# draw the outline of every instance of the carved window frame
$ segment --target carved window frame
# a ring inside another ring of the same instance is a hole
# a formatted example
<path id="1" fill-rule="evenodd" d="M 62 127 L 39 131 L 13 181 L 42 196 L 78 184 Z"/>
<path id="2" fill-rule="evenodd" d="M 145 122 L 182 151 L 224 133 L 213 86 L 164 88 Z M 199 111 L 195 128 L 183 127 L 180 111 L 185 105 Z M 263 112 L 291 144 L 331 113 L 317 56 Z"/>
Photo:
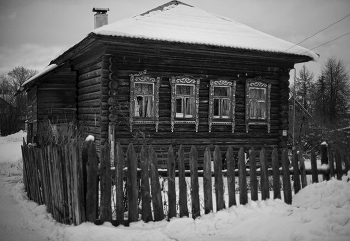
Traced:
<path id="1" fill-rule="evenodd" d="M 271 105 L 270 96 L 271 88 L 271 84 L 267 82 L 264 78 L 260 77 L 257 77 L 253 79 L 248 79 L 246 82 L 246 131 L 248 134 L 249 130 L 249 125 L 267 125 L 268 133 L 270 133 L 271 124 L 270 115 Z M 249 96 L 251 87 L 252 88 L 258 88 L 265 89 L 266 91 L 266 106 L 265 104 L 266 111 L 266 115 L 264 119 L 262 119 L 250 118 L 250 109 L 251 99 Z"/>
<path id="2" fill-rule="evenodd" d="M 232 127 L 232 133 L 234 133 L 235 125 L 235 105 L 236 81 L 228 80 L 210 80 L 209 102 L 209 111 L 208 118 L 209 132 L 211 132 L 212 126 L 215 125 L 231 125 Z M 214 115 L 214 88 L 217 87 L 226 87 L 230 88 L 229 101 L 229 117 L 227 118 L 215 118 Z"/>
<path id="3" fill-rule="evenodd" d="M 199 94 L 200 80 L 199 78 L 197 79 L 191 76 L 173 76 L 170 78 L 171 92 L 171 130 L 173 133 L 174 129 L 174 125 L 177 124 L 195 124 L 195 128 L 196 132 L 198 132 L 199 120 Z M 176 86 L 179 85 L 189 85 L 194 86 L 195 97 L 195 111 L 194 115 L 190 118 L 182 118 L 176 117 L 176 96 L 177 98 L 176 90 Z"/>
<path id="4" fill-rule="evenodd" d="M 155 124 L 156 133 L 157 131 L 158 133 L 159 119 L 159 91 L 161 79 L 160 77 L 153 77 L 149 74 L 147 74 L 147 70 L 145 70 L 138 73 L 130 75 L 130 115 L 129 119 L 130 127 L 130 132 L 132 132 L 134 123 L 135 124 Z M 135 84 L 140 83 L 153 84 L 153 91 L 154 99 L 153 106 L 154 114 L 153 118 L 135 117 Z"/>

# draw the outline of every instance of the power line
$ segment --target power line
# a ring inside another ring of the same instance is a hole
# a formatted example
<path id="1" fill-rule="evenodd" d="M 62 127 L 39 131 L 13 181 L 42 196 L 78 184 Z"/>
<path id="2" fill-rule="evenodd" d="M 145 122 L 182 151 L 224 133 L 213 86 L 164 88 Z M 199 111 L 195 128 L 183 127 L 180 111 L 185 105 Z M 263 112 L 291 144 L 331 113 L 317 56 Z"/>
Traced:
<path id="1" fill-rule="evenodd" d="M 310 51 L 317 48 L 329 43 L 334 41 L 349 34 L 350 34 L 350 32 L 349 32 L 345 34 L 340 36 L 337 38 L 329 41 L 323 44 L 318 46 L 306 51 L 300 53 L 298 54 L 302 54 Z"/>
<path id="2" fill-rule="evenodd" d="M 333 23 L 327 27 L 319 31 L 311 36 L 296 44 L 284 51 L 285 52 L 286 52 L 292 48 L 309 39 L 312 37 L 313 37 L 319 33 L 327 29 L 337 23 L 341 21 L 347 17 L 350 16 L 350 14 L 347 15 L 341 19 Z"/>

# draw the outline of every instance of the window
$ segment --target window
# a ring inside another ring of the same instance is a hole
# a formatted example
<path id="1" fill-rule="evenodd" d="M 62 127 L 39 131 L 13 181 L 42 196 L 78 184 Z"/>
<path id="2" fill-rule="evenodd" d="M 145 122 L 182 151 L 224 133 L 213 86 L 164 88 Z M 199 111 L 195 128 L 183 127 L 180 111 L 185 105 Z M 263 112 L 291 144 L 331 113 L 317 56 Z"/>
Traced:
<path id="1" fill-rule="evenodd" d="M 235 122 L 235 114 L 234 116 L 235 108 L 235 95 L 236 83 L 235 81 L 221 80 L 211 80 L 210 83 L 209 107 L 209 118 L 208 116 L 209 124 L 209 131 L 210 133 L 213 125 L 232 125 L 232 133 L 234 132 Z"/>
<path id="2" fill-rule="evenodd" d="M 189 76 L 179 76 L 170 78 L 171 89 L 172 87 L 171 109 L 172 107 L 171 114 L 171 127 L 172 133 L 174 130 L 174 126 L 176 123 L 187 124 L 195 124 L 196 128 L 196 132 L 198 131 L 199 119 L 198 120 L 199 97 L 199 88 L 200 80 Z"/>
<path id="3" fill-rule="evenodd" d="M 249 132 L 249 125 L 267 125 L 268 133 L 270 132 L 270 94 L 271 84 L 268 84 L 265 80 L 260 77 L 255 78 L 247 80 L 246 85 L 246 131 Z"/>
<path id="4" fill-rule="evenodd" d="M 156 132 L 158 131 L 159 119 L 159 112 L 158 108 L 159 104 L 159 97 L 160 77 L 155 78 L 148 75 L 146 70 L 139 73 L 129 76 L 131 77 L 130 82 L 130 130 L 132 133 L 133 124 L 155 124 Z"/>

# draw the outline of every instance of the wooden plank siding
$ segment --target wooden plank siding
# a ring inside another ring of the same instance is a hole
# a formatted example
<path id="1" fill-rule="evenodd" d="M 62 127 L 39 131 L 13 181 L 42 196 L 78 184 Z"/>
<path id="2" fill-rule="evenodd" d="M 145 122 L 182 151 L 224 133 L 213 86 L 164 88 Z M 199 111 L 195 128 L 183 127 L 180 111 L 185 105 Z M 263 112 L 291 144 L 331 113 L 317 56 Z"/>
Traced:
<path id="1" fill-rule="evenodd" d="M 176 152 L 180 144 L 184 145 L 185 153 L 189 153 L 191 145 L 195 145 L 199 153 L 204 153 L 204 148 L 208 145 L 212 145 L 213 149 L 217 144 L 222 152 L 230 146 L 234 147 L 234 153 L 238 152 L 238 147 L 244 146 L 247 150 L 253 146 L 257 149 L 265 147 L 270 157 L 273 147 L 279 148 L 279 156 L 281 156 L 281 151 L 286 145 L 286 140 L 282 135 L 282 130 L 288 129 L 288 117 L 289 69 L 293 68 L 293 62 L 279 61 L 270 57 L 262 52 L 259 58 L 247 58 L 247 56 L 235 54 L 231 56 L 229 52 L 211 51 L 211 47 L 207 47 L 206 51 L 193 49 L 182 49 L 178 47 L 174 48 L 173 44 L 151 45 L 123 43 L 113 44 L 109 41 L 106 46 L 105 53 L 117 60 L 117 69 L 114 76 L 118 86 L 115 96 L 117 103 L 130 103 L 130 74 L 135 74 L 146 69 L 147 73 L 155 77 L 161 77 L 161 83 L 159 91 L 159 127 L 156 133 L 155 124 L 133 124 L 134 132 L 130 133 L 129 120 L 129 107 L 118 112 L 118 123 L 116 129 L 116 141 L 121 143 L 124 150 L 130 142 L 152 144 L 159 157 L 161 163 L 165 165 L 166 153 L 170 143 Z M 171 114 L 171 89 L 169 78 L 182 75 L 188 75 L 201 79 L 199 93 L 199 126 L 197 134 L 194 124 L 176 124 L 172 133 L 170 120 Z M 210 80 L 214 80 L 224 78 L 236 81 L 236 102 L 235 117 L 236 123 L 235 132 L 231 133 L 231 125 L 213 125 L 211 133 L 209 133 L 208 121 Z M 271 112 L 271 130 L 269 134 L 266 125 L 259 126 L 253 125 L 249 126 L 249 132 L 246 134 L 245 115 L 245 97 L 246 79 L 262 76 L 271 86 Z M 199 156 L 201 168 L 203 156 Z M 188 154 L 186 158 L 188 164 Z"/>

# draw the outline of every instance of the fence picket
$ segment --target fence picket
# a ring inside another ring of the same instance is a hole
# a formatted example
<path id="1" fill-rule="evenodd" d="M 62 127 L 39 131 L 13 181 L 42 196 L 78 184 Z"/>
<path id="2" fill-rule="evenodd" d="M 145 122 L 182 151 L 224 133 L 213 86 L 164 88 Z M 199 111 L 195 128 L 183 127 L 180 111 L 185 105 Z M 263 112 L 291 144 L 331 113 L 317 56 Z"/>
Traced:
<path id="1" fill-rule="evenodd" d="M 191 191 L 192 211 L 192 218 L 194 219 L 200 216 L 200 212 L 199 193 L 198 172 L 198 154 L 196 149 L 193 145 L 189 154 L 190 169 L 191 179 Z"/>
<path id="2" fill-rule="evenodd" d="M 349 170 L 350 172 L 350 159 L 349 155 L 345 155 L 345 159 L 344 160 L 345 163 L 346 175 Z"/>
<path id="3" fill-rule="evenodd" d="M 85 141 L 83 147 L 83 151 L 82 157 L 84 165 L 85 163 L 86 169 L 86 206 L 85 210 L 86 216 L 86 221 L 95 223 L 97 217 L 98 186 L 97 188 L 98 181 L 97 179 L 98 167 L 98 157 L 96 152 L 95 145 L 94 141 L 90 140 L 91 141 Z"/>
<path id="4" fill-rule="evenodd" d="M 204 155 L 203 174 L 203 181 L 204 201 L 204 210 L 205 214 L 206 214 L 210 213 L 213 209 L 212 192 L 212 180 L 211 159 L 211 155 L 209 147 L 206 147 Z"/>
<path id="5" fill-rule="evenodd" d="M 222 168 L 222 158 L 220 150 L 218 146 L 215 146 L 214 155 L 213 153 L 214 161 L 214 175 L 215 185 L 216 203 L 216 207 L 217 211 L 219 211 L 225 208 L 224 197 L 223 185 Z"/>
<path id="6" fill-rule="evenodd" d="M 317 165 L 316 158 L 315 149 L 313 148 L 312 147 L 311 154 L 311 161 L 312 177 L 312 183 L 318 183 Z"/>
<path id="7" fill-rule="evenodd" d="M 127 154 L 127 158 L 126 160 L 128 168 L 127 175 L 127 182 L 128 204 L 128 221 L 130 222 L 134 222 L 138 220 L 138 205 L 137 200 L 138 196 L 137 177 L 137 160 L 135 151 L 134 147 L 132 143 L 130 143 L 128 147 Z"/>
<path id="8" fill-rule="evenodd" d="M 267 154 L 265 148 L 262 148 L 261 152 L 260 153 L 260 160 L 261 178 L 261 190 L 262 200 L 265 200 L 269 198 L 269 179 L 268 175 L 267 158 Z"/>
<path id="9" fill-rule="evenodd" d="M 173 149 L 171 144 L 168 150 L 168 159 L 167 157 L 168 163 L 167 161 L 168 167 L 168 218 L 169 220 L 174 217 L 176 217 L 176 199 L 175 180 L 175 161 Z"/>
<path id="10" fill-rule="evenodd" d="M 114 158 L 115 158 L 114 162 L 115 168 L 115 179 L 116 199 L 116 218 L 117 224 L 124 224 L 124 209 L 123 200 L 124 196 L 123 191 L 123 174 L 124 154 L 120 143 L 119 141 L 116 145 Z"/>
<path id="11" fill-rule="evenodd" d="M 295 148 L 293 151 L 292 161 L 293 163 L 293 179 L 294 183 L 293 184 L 294 188 L 294 192 L 295 194 L 299 192 L 301 188 L 300 185 L 299 169 L 298 160 L 297 151 Z"/>
<path id="12" fill-rule="evenodd" d="M 151 202 L 149 178 L 149 167 L 148 150 L 147 148 L 144 144 L 141 149 L 140 157 L 141 177 L 141 196 L 142 204 L 141 217 L 144 222 L 146 222 L 153 221 L 151 207 Z"/>
<path id="13" fill-rule="evenodd" d="M 180 145 L 180 147 L 178 151 L 178 158 L 179 164 L 178 162 L 179 182 L 179 201 L 180 217 L 185 217 L 183 216 L 189 217 L 189 215 L 187 203 L 187 185 L 185 177 L 185 173 L 184 156 L 184 150 L 182 145 Z"/>
<path id="14" fill-rule="evenodd" d="M 272 161 L 273 177 L 273 181 L 274 199 L 281 199 L 280 181 L 279 166 L 278 154 L 278 150 L 275 148 L 274 147 L 272 154 Z"/>
<path id="15" fill-rule="evenodd" d="M 226 154 L 227 174 L 228 196 L 229 194 L 229 207 L 236 205 L 235 190 L 235 162 L 233 154 L 233 150 L 231 146 L 230 146 L 227 151 Z"/>
<path id="16" fill-rule="evenodd" d="M 247 190 L 246 171 L 245 160 L 244 155 L 244 151 L 242 147 L 239 150 L 238 154 L 239 170 L 239 181 L 240 199 L 240 204 L 243 205 L 247 204 L 248 200 Z"/>
<path id="17" fill-rule="evenodd" d="M 249 156 L 250 170 L 250 180 L 251 196 L 251 200 L 256 201 L 258 201 L 258 188 L 256 170 L 256 153 L 254 148 L 252 146 L 251 151 Z"/>
<path id="18" fill-rule="evenodd" d="M 289 165 L 288 154 L 287 149 L 283 149 L 282 156 L 282 166 L 283 184 L 284 202 L 288 204 L 291 204 L 292 202 L 292 196 L 291 185 L 290 176 Z"/>
<path id="19" fill-rule="evenodd" d="M 321 163 L 321 165 L 325 164 L 327 165 L 329 164 L 328 159 L 327 143 L 326 142 L 322 142 L 320 146 Z M 323 180 L 328 180 L 330 179 L 329 174 L 323 173 Z"/>
<path id="20" fill-rule="evenodd" d="M 330 175 L 331 179 L 333 177 L 335 177 L 334 162 L 336 161 L 334 161 L 336 157 L 335 157 L 333 149 L 332 150 L 331 146 L 329 146 L 328 151 L 328 156 Z"/>
<path id="21" fill-rule="evenodd" d="M 152 200 L 154 216 L 154 221 L 160 221 L 164 219 L 163 205 L 160 186 L 159 180 L 158 167 L 158 159 L 154 150 L 152 146 L 150 146 L 149 149 L 150 172 L 151 180 L 151 186 Z"/>

